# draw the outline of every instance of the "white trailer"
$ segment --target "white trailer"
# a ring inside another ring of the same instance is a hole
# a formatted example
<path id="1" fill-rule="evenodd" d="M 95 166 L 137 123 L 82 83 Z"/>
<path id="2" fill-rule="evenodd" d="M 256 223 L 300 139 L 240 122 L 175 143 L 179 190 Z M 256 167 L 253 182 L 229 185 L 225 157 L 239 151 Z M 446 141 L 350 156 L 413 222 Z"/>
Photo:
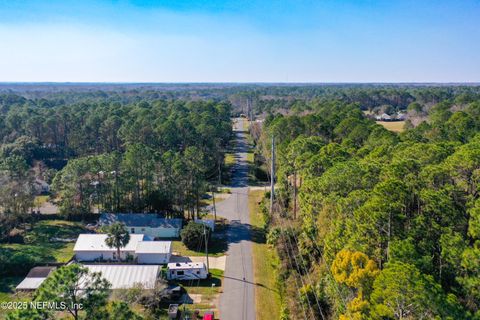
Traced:
<path id="1" fill-rule="evenodd" d="M 203 262 L 196 262 L 198 263 L 190 262 L 181 262 L 177 263 L 169 263 L 167 266 L 167 280 L 189 280 L 206 279 L 208 276 L 208 272 L 206 266 Z"/>

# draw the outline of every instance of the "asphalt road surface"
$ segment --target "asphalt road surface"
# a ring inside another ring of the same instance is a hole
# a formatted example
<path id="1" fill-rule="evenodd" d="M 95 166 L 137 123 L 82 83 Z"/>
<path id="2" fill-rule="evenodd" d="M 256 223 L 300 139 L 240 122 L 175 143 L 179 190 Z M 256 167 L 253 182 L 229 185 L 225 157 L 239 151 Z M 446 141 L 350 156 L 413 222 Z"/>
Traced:
<path id="1" fill-rule="evenodd" d="M 232 192 L 231 196 L 225 200 L 217 204 L 217 215 L 227 218 L 231 223 L 227 231 L 227 237 L 229 245 L 227 253 L 226 263 L 223 282 L 223 292 L 220 297 L 220 319 L 225 320 L 255 320 L 255 299 L 254 282 L 252 260 L 252 251 L 249 213 L 248 202 L 248 174 L 247 155 L 248 147 L 243 129 L 243 120 L 236 120 L 234 126 L 234 131 L 236 135 L 236 162 L 230 187 Z"/>

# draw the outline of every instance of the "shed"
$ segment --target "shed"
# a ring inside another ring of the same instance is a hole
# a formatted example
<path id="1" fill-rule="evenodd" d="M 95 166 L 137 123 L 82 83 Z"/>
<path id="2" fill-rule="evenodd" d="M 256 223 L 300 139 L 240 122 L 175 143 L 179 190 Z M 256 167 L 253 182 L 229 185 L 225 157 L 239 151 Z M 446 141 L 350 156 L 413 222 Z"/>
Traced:
<path id="1" fill-rule="evenodd" d="M 197 263 L 191 262 L 184 263 L 181 262 L 177 263 L 169 263 L 167 266 L 167 280 L 187 280 L 206 279 L 208 276 L 208 272 L 204 263 L 202 262 Z"/>
<path id="2" fill-rule="evenodd" d="M 139 285 L 142 285 L 144 289 L 154 289 L 160 272 L 160 266 L 156 265 L 85 265 L 89 270 L 91 272 L 97 272 L 101 273 L 102 277 L 108 281 L 112 285 L 111 289 L 125 289 L 132 288 Z M 85 280 L 83 278 L 80 282 L 80 288 Z"/>
<path id="3" fill-rule="evenodd" d="M 137 262 L 141 264 L 167 264 L 170 260 L 172 250 L 171 241 L 142 241 L 137 244 L 135 254 L 137 258 Z"/>
<path id="4" fill-rule="evenodd" d="M 182 226 L 182 219 L 172 219 L 164 218 L 154 213 L 103 213 L 100 218 L 100 225 L 109 225 L 115 222 L 120 222 L 125 224 L 130 234 L 144 234 L 154 238 L 175 238 L 179 237 Z"/>
<path id="5" fill-rule="evenodd" d="M 35 267 L 31 269 L 23 281 L 18 285 L 17 284 L 16 290 L 21 291 L 33 291 L 39 288 L 45 279 L 57 268 L 54 267 L 44 266 L 42 267 Z"/>

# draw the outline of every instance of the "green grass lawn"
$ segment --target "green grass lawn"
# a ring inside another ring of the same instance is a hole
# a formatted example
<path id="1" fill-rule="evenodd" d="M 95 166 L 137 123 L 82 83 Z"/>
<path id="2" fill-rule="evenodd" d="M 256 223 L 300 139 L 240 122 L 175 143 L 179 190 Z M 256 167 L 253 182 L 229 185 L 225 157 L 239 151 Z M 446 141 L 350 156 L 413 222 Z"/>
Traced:
<path id="1" fill-rule="evenodd" d="M 42 196 L 36 196 L 34 200 L 34 205 L 36 208 L 40 207 L 49 200 L 49 196 L 45 195 L 40 195 Z"/>
<path id="2" fill-rule="evenodd" d="M 209 279 L 201 280 L 187 281 L 183 281 L 181 284 L 186 290 L 188 294 L 201 295 L 201 303 L 187 304 L 185 305 L 185 309 L 190 311 L 199 310 L 202 314 L 206 311 L 215 311 L 215 314 L 218 315 L 218 301 L 219 295 L 222 291 L 222 285 L 223 271 L 216 269 L 210 269 L 211 276 Z"/>
<path id="3" fill-rule="evenodd" d="M 19 293 L 15 294 L 15 288 L 23 279 L 23 277 L 0 277 L 0 302 L 17 301 L 27 301 L 31 299 L 31 293 Z M 0 319 L 5 319 L 10 310 L 4 310 L 0 308 Z"/>
<path id="4" fill-rule="evenodd" d="M 15 288 L 23 279 L 30 269 L 36 265 L 43 265 L 49 263 L 61 263 L 68 262 L 73 256 L 73 252 L 74 242 L 69 242 L 53 241 L 52 238 L 69 239 L 76 239 L 79 234 L 85 231 L 81 223 L 58 220 L 37 221 L 32 227 L 28 224 L 24 225 L 21 231 L 25 243 L 0 244 L 0 265 L 3 267 L 0 270 L 0 301 L 19 301 L 31 298 L 29 294 L 21 293 L 15 294 Z M 0 319 L 4 319 L 7 313 L 0 310 Z"/>
<path id="5" fill-rule="evenodd" d="M 25 244 L 0 244 L 0 254 L 4 251 L 9 251 L 14 250 L 15 254 L 28 256 L 29 255 L 36 256 L 39 263 L 58 262 L 68 262 L 73 256 L 74 239 L 81 233 L 85 231 L 81 223 L 59 220 L 40 221 L 35 223 L 32 229 L 26 230 L 23 235 Z M 53 238 L 64 239 L 72 239 L 73 241 L 69 242 L 57 241 Z"/>
<path id="6" fill-rule="evenodd" d="M 35 222 L 32 229 L 30 224 L 24 225 L 21 231 L 25 243 L 0 244 L 0 265 L 3 267 L 0 270 L 0 300 L 13 299 L 17 300 L 18 298 L 12 296 L 12 289 L 19 283 L 32 267 L 49 263 L 61 263 L 68 262 L 73 256 L 73 252 L 74 242 L 67 242 L 55 241 L 51 238 L 72 239 L 76 239 L 79 233 L 84 232 L 82 225 L 77 222 L 72 222 L 60 220 L 49 220 Z"/>
<path id="7" fill-rule="evenodd" d="M 227 250 L 227 243 L 224 237 L 220 239 L 212 238 L 209 243 L 209 256 L 216 257 L 223 256 Z M 182 256 L 205 256 L 205 250 L 197 251 L 191 250 L 186 247 L 180 240 L 173 240 L 172 243 L 172 251 L 177 253 Z"/>
<path id="8" fill-rule="evenodd" d="M 388 122 L 382 121 L 378 121 L 377 124 L 379 124 L 383 126 L 388 130 L 395 132 L 402 132 L 404 131 L 405 121 L 394 121 Z"/>
<path id="9" fill-rule="evenodd" d="M 255 290 L 256 316 L 256 320 L 278 319 L 281 306 L 281 299 L 277 289 L 276 270 L 279 260 L 275 250 L 271 248 L 265 243 L 255 241 L 253 244 L 253 259 Z M 263 195 L 263 191 L 259 190 L 249 192 L 249 201 L 250 219 L 251 225 L 261 230 L 263 223 L 258 204 L 261 200 Z"/>

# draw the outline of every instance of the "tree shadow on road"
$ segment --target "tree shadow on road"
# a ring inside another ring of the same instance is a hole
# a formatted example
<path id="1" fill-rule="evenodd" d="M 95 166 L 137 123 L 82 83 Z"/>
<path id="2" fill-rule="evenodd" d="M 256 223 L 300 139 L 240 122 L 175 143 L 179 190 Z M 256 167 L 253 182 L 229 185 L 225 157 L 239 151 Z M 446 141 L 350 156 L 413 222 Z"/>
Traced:
<path id="1" fill-rule="evenodd" d="M 228 244 L 235 243 L 239 243 L 242 241 L 251 241 L 257 243 L 265 243 L 266 239 L 265 238 L 265 234 L 263 229 L 257 227 L 250 224 L 242 223 L 237 220 L 232 220 L 229 227 L 227 229 L 227 240 Z"/>

